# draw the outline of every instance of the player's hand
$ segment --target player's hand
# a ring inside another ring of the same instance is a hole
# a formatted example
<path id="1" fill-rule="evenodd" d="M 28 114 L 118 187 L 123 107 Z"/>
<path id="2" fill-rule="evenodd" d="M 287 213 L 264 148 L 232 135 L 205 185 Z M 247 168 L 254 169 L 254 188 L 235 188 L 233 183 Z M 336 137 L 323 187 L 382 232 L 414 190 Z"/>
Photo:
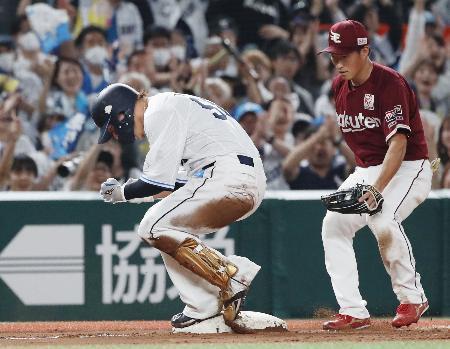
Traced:
<path id="1" fill-rule="evenodd" d="M 366 191 L 359 199 L 358 201 L 361 202 L 365 202 L 365 203 L 369 210 L 373 210 L 377 208 L 378 207 L 378 203 L 376 198 L 374 194 L 369 191 Z M 378 191 L 378 189 L 374 187 L 377 191 Z"/>
<path id="2" fill-rule="evenodd" d="M 100 191 L 100 194 L 105 202 L 109 202 L 114 204 L 120 202 L 124 202 L 126 201 L 124 195 L 123 188 L 118 181 L 114 178 L 108 178 L 107 181 L 102 183 Z"/>

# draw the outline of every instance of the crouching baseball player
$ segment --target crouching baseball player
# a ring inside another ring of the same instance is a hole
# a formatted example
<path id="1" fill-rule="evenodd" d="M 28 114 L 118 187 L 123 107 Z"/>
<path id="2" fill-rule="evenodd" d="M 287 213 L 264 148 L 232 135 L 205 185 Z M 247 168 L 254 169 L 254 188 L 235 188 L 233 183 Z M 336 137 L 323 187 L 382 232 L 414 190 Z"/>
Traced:
<path id="1" fill-rule="evenodd" d="M 121 185 L 114 179 L 109 179 L 102 184 L 100 193 L 105 201 L 110 203 L 151 201 L 153 196 L 166 191 L 172 192 L 149 209 L 141 221 L 138 231 L 139 236 L 147 243 L 160 251 L 169 275 L 185 305 L 184 311 L 172 317 L 172 327 L 183 328 L 221 314 L 226 324 L 232 326 L 251 283 L 261 267 L 245 257 L 233 256 L 227 257 L 207 246 L 199 239 L 199 235 L 213 232 L 234 222 L 248 217 L 258 208 L 264 196 L 266 181 L 261 160 L 257 150 L 243 129 L 225 110 L 209 101 L 198 97 L 169 92 L 150 97 L 122 84 L 112 84 L 103 90 L 97 97 L 92 109 L 92 117 L 101 132 L 99 143 L 104 143 L 113 137 L 122 143 L 131 143 L 136 139 L 147 137 L 150 145 L 141 177 Z M 187 181 L 176 177 L 181 163 L 187 170 Z"/>
<path id="2" fill-rule="evenodd" d="M 340 187 L 338 193 L 323 199 L 329 209 L 323 221 L 322 234 L 325 257 L 325 262 L 340 309 L 335 319 L 323 324 L 324 329 L 335 330 L 350 328 L 356 329 L 370 326 L 370 316 L 359 290 L 358 272 L 353 247 L 353 238 L 359 229 L 368 225 L 377 240 L 384 266 L 391 278 L 392 286 L 400 304 L 392 323 L 394 327 L 408 326 L 416 322 L 428 308 L 428 302 L 421 284 L 420 276 L 416 269 L 411 245 L 401 223 L 427 197 L 431 188 L 432 170 L 428 159 L 428 152 L 415 95 L 403 77 L 393 70 L 373 62 L 369 58 L 368 34 L 363 25 L 357 21 L 346 20 L 332 25 L 329 34 L 329 47 L 323 51 L 329 52 L 338 75 L 333 82 L 333 88 L 338 122 L 346 142 L 355 154 L 357 168 Z"/>

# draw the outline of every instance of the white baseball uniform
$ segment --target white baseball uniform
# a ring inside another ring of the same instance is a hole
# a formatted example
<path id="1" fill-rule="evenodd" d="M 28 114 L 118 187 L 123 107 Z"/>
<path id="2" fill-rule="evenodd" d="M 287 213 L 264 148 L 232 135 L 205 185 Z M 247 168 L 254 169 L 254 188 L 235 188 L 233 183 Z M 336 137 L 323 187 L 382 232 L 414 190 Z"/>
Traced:
<path id="1" fill-rule="evenodd" d="M 339 189 L 345 189 L 358 184 L 373 184 L 379 176 L 384 158 L 388 150 L 388 142 L 398 131 L 407 135 L 407 143 L 404 159 L 399 169 L 382 193 L 384 200 L 382 211 L 372 216 L 353 214 L 342 214 L 328 211 L 323 221 L 322 237 L 325 254 L 325 262 L 340 309 L 340 313 L 362 319 L 369 317 L 369 313 L 359 291 L 358 271 L 353 246 L 353 238 L 359 229 L 368 225 L 377 240 L 384 265 L 391 279 L 393 289 L 400 303 L 420 304 L 427 301 L 420 280 L 420 274 L 416 272 L 415 262 L 410 243 L 401 224 L 421 202 L 425 200 L 431 189 L 432 170 L 428 158 L 428 153 L 416 100 L 412 91 L 403 77 L 393 70 L 374 63 L 372 72 L 368 80 L 356 88 L 352 88 L 349 82 L 338 76 L 333 83 L 333 90 L 336 103 L 337 119 L 347 143 L 355 154 L 357 169 L 344 182 Z"/>
<path id="2" fill-rule="evenodd" d="M 141 180 L 168 189 L 173 189 L 176 181 L 186 183 L 185 185 L 151 207 L 141 221 L 138 232 L 141 237 L 149 240 L 161 237 L 169 237 L 180 243 L 188 238 L 198 239 L 197 235 L 216 231 L 224 225 L 224 218 L 243 200 L 251 201 L 251 209 L 240 217 L 236 217 L 233 221 L 243 219 L 253 213 L 259 206 L 263 198 L 266 186 L 266 180 L 261 159 L 256 148 L 242 127 L 223 109 L 211 102 L 201 98 L 188 95 L 167 92 L 148 98 L 148 106 L 144 115 L 144 129 L 150 145 L 150 150 L 146 157 Z M 186 306 L 183 312 L 187 316 L 200 319 L 217 314 L 219 288 L 210 284 L 181 265 L 168 254 L 161 252 L 165 264 L 170 277 Z M 246 273 L 254 274 L 260 267 L 243 257 L 233 256 L 228 259 L 239 267 L 237 277 Z M 187 179 L 177 178 L 181 163 L 187 171 Z"/>
<path id="3" fill-rule="evenodd" d="M 404 161 L 397 173 L 383 192 L 384 202 L 382 211 L 374 216 L 351 214 L 344 214 L 328 211 L 323 221 L 322 234 L 325 253 L 325 261 L 327 270 L 331 277 L 333 289 L 340 307 L 340 313 L 362 319 L 370 316 L 366 306 L 367 302 L 362 298 L 359 289 L 358 273 L 355 255 L 353 248 L 353 238 L 358 230 L 368 225 L 378 242 L 382 259 L 386 270 L 391 278 L 394 292 L 401 303 L 421 304 L 427 300 L 420 282 L 420 275 L 415 268 L 415 261 L 410 243 L 402 225 L 402 221 L 407 218 L 416 207 L 427 198 L 431 188 L 432 169 L 428 160 L 419 160 L 415 161 Z M 381 165 L 364 168 L 357 167 L 355 172 L 346 179 L 339 189 L 344 189 L 352 187 L 359 183 L 373 183 L 377 178 L 381 170 Z"/>

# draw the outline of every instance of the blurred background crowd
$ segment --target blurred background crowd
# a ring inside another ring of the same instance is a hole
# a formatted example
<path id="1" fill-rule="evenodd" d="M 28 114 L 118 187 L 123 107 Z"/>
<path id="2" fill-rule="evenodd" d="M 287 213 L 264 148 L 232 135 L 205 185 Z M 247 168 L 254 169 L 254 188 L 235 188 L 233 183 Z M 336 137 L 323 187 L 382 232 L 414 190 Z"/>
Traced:
<path id="1" fill-rule="evenodd" d="M 261 153 L 270 190 L 336 189 L 354 168 L 355 162 L 338 129 L 330 86 L 335 73 L 328 56 L 315 54 L 327 45 L 327 31 L 333 23 L 348 18 L 364 23 L 370 34 L 372 60 L 394 68 L 405 76 L 417 95 L 431 159 L 441 157 L 441 166 L 434 178 L 433 189 L 450 187 L 450 0 L 427 1 L 421 0 L 185 0 L 50 0 L 44 1 L 20 0 L 0 0 L 0 171 L 0 190 L 18 191 L 41 190 L 79 190 L 98 191 L 101 183 L 111 176 L 125 181 L 130 177 L 138 178 L 149 146 L 145 141 L 125 146 L 112 141 L 104 145 L 96 145 L 98 132 L 90 117 L 89 108 L 97 93 L 110 83 L 121 82 L 154 95 L 159 92 L 170 91 L 193 94 L 211 100 L 229 111 L 248 133 Z"/>

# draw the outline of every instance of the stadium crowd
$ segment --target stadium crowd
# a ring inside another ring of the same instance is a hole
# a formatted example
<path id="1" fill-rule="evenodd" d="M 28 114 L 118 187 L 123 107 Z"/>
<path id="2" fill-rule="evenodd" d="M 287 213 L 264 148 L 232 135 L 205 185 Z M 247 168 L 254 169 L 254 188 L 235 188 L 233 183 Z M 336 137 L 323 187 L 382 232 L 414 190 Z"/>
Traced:
<path id="1" fill-rule="evenodd" d="M 130 177 L 138 178 L 149 144 L 140 142 L 125 146 L 112 142 L 97 146 L 98 131 L 90 116 L 89 108 L 97 93 L 112 82 L 121 82 L 154 95 L 159 92 L 170 91 L 193 94 L 211 100 L 229 111 L 251 137 L 262 156 L 269 190 L 336 189 L 355 166 L 355 162 L 339 131 L 330 87 L 334 72 L 328 56 L 315 54 L 327 44 L 327 31 L 331 24 L 346 18 L 362 21 L 369 31 L 372 60 L 394 68 L 406 77 L 417 95 L 431 160 L 440 156 L 441 164 L 433 183 L 433 188 L 450 188 L 450 0 L 428 1 L 359 0 L 208 0 L 90 0 L 0 1 L 0 10 L 3 20 L 0 26 L 0 190 L 20 191 L 37 190 L 81 190 L 98 191 L 101 183 L 111 176 L 125 181 Z"/>

